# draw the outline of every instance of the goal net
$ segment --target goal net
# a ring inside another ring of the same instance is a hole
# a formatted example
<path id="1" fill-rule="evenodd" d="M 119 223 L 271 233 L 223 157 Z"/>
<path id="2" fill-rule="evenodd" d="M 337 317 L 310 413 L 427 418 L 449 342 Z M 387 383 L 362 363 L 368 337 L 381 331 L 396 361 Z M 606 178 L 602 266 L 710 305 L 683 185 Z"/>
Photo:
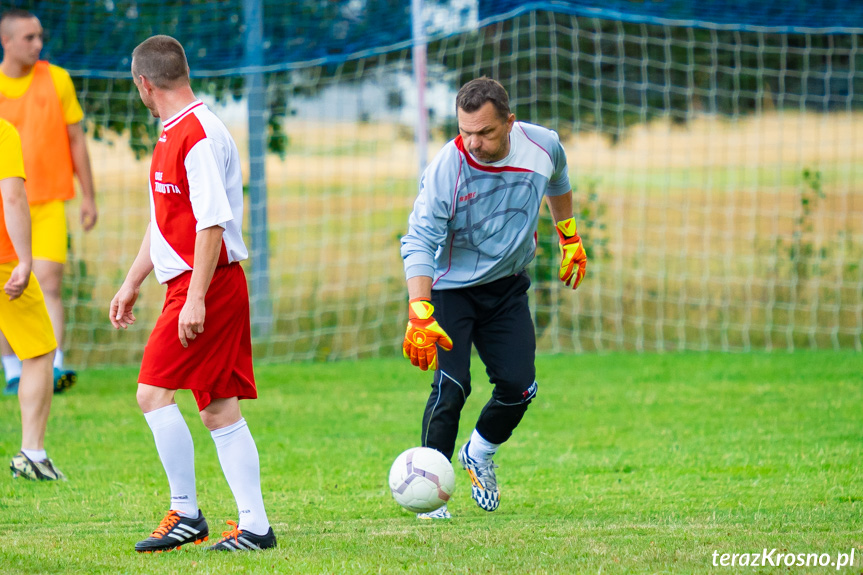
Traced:
<path id="1" fill-rule="evenodd" d="M 677 3 L 426 0 L 422 20 L 428 39 L 425 102 L 429 110 L 430 156 L 457 133 L 453 100 L 460 84 L 482 74 L 499 79 L 508 90 L 516 117 L 558 130 L 567 153 L 579 224 L 590 258 L 586 280 L 575 294 L 555 279 L 559 250 L 547 213 L 540 225 L 538 255 L 530 271 L 539 347 L 543 352 L 714 350 L 862 349 L 863 321 L 863 129 L 859 8 L 846 6 L 846 12 L 806 12 L 798 2 L 763 2 L 740 14 L 723 2 L 706 0 L 683 13 Z M 409 2 L 264 2 L 264 62 L 252 69 L 244 59 L 242 1 L 144 2 L 17 2 L 41 16 L 48 35 L 45 54 L 70 70 L 84 106 L 101 216 L 95 231 L 84 234 L 70 205 L 72 255 L 64 285 L 69 363 L 81 366 L 137 362 L 150 328 L 161 308 L 164 289 L 148 279 L 138 301 L 138 325 L 119 334 L 107 322 L 107 307 L 139 247 L 148 220 L 147 167 L 157 125 L 148 118 L 127 73 L 131 48 L 151 33 L 171 33 L 187 46 L 196 91 L 228 125 L 248 162 L 247 73 L 263 72 L 269 152 L 265 159 L 269 286 L 265 307 L 273 325 L 254 339 L 260 361 L 351 359 L 399 354 L 406 316 L 406 292 L 398 246 L 417 192 L 416 85 L 413 73 Z"/>

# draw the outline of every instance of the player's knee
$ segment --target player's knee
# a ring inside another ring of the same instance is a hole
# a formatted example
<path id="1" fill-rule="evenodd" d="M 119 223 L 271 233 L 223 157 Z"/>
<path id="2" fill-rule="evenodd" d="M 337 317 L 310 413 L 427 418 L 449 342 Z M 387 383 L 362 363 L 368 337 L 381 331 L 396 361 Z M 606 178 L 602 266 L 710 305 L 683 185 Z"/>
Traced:
<path id="1" fill-rule="evenodd" d="M 44 297 L 49 300 L 59 299 L 61 296 L 61 288 L 62 280 L 56 282 L 46 282 L 44 283 L 40 282 L 40 287 L 42 290 Z"/>
<path id="2" fill-rule="evenodd" d="M 494 400 L 503 405 L 525 405 L 530 403 L 532 399 L 536 396 L 538 388 L 538 382 L 534 381 L 527 385 L 522 384 L 505 386 L 497 385 L 493 393 Z"/>
<path id="3" fill-rule="evenodd" d="M 238 399 L 234 397 L 232 398 L 222 398 L 214 399 L 204 408 L 200 412 L 201 420 L 208 430 L 212 431 L 230 426 L 242 419 Z"/>
<path id="4" fill-rule="evenodd" d="M 201 410 L 199 414 L 204 425 L 209 431 L 212 431 L 227 426 L 218 415 L 213 414 L 209 413 L 205 410 Z"/>
<path id="5" fill-rule="evenodd" d="M 533 360 L 529 361 L 523 358 L 515 358 L 506 364 L 494 365 L 488 372 L 490 380 L 495 386 L 496 391 L 503 393 L 508 397 L 520 395 L 534 385 L 536 380 L 536 370 Z"/>
<path id="6" fill-rule="evenodd" d="M 51 352 L 30 358 L 23 359 L 22 363 L 24 367 L 29 373 L 34 374 L 34 377 L 26 379 L 27 380 L 34 379 L 42 382 L 49 387 L 53 387 L 53 377 L 52 373 L 53 359 L 55 354 L 55 350 L 49 351 Z M 24 384 L 26 378 L 22 378 L 22 385 Z"/>
<path id="7" fill-rule="evenodd" d="M 60 298 L 62 291 L 63 265 L 43 260 L 35 260 L 33 270 L 36 276 L 44 296 L 48 299 L 53 299 Z"/>
<path id="8" fill-rule="evenodd" d="M 170 390 L 139 383 L 136 394 L 136 398 L 139 406 L 144 413 L 148 413 L 157 409 L 164 407 L 173 403 L 173 390 Z"/>

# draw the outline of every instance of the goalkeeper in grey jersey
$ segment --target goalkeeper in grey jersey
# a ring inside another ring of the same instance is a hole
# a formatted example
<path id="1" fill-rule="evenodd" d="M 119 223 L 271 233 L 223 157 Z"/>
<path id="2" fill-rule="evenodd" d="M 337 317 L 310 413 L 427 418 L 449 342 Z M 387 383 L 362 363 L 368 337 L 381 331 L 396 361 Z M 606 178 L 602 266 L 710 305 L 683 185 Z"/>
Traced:
<path id="1" fill-rule="evenodd" d="M 530 281 L 524 270 L 535 255 L 539 209 L 545 196 L 559 234 L 562 259 L 559 278 L 574 290 L 585 274 L 586 256 L 573 218 L 572 195 L 565 155 L 557 133 L 539 126 L 515 121 L 505 89 L 495 80 L 483 77 L 468 82 L 459 91 L 456 101 L 459 136 L 445 145 L 422 175 L 419 193 L 409 220 L 409 229 L 401 243 L 410 301 L 404 353 L 419 369 L 435 371 L 422 425 L 422 445 L 439 450 L 450 460 L 454 452 L 460 414 L 470 390 L 470 350 L 474 344 L 494 387 L 468 442 L 459 451 L 458 460 L 471 476 L 473 500 L 486 511 L 496 510 L 500 497 L 492 458 L 499 446 L 509 439 L 537 392 L 534 364 L 536 341 L 527 295 Z M 449 518 L 446 507 L 419 517 Z"/>

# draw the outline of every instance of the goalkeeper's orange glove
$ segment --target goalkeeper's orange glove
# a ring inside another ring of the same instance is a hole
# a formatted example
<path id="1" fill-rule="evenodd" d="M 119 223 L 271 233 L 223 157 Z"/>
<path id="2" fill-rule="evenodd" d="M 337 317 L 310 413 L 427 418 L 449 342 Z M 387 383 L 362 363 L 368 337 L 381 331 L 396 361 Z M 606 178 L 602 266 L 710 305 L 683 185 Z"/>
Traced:
<path id="1" fill-rule="evenodd" d="M 575 290 L 581 282 L 586 272 L 587 257 L 580 237 L 577 233 L 575 218 L 571 218 L 558 222 L 556 227 L 560 240 L 560 246 L 562 258 L 559 273 L 560 280 Z"/>
<path id="2" fill-rule="evenodd" d="M 411 363 L 424 371 L 437 369 L 437 353 L 436 344 L 446 351 L 452 350 L 453 344 L 451 339 L 432 316 L 434 309 L 428 298 L 412 298 L 409 303 L 409 319 L 403 346 L 404 357 L 410 359 Z"/>

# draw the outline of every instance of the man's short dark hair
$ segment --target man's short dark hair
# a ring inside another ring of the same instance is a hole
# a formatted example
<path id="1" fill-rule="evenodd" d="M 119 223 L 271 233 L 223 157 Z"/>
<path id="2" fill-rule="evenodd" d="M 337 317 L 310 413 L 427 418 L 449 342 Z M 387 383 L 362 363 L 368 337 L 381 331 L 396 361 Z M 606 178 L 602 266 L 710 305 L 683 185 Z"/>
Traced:
<path id="1" fill-rule="evenodd" d="M 136 80 L 139 76 L 145 76 L 156 88 L 167 89 L 189 82 L 189 67 L 183 47 L 175 38 L 165 35 L 157 35 L 149 38 L 138 45 L 132 53 L 132 74 Z"/>
<path id="2" fill-rule="evenodd" d="M 495 80 L 484 76 L 470 81 L 463 85 L 457 94 L 456 103 L 456 112 L 460 109 L 470 113 L 475 112 L 488 102 L 493 104 L 501 120 L 507 120 L 511 114 L 508 95 L 503 86 Z"/>
<path id="3" fill-rule="evenodd" d="M 14 8 L 4 11 L 0 17 L 0 33 L 2 33 L 5 25 L 14 20 L 36 18 L 35 15 L 27 10 L 18 8 Z"/>

